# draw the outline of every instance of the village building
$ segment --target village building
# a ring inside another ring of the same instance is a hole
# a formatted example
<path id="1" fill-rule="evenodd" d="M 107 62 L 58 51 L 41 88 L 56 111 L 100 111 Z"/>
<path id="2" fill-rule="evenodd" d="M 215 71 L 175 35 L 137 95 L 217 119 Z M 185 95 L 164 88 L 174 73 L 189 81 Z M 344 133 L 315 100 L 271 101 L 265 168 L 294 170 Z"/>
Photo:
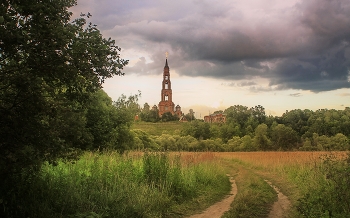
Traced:
<path id="1" fill-rule="evenodd" d="M 172 100 L 172 93 L 170 76 L 170 72 L 168 64 L 167 56 L 166 54 L 166 59 L 163 74 L 162 86 L 161 93 L 161 100 L 158 105 L 158 108 L 155 104 L 152 109 L 154 110 L 158 109 L 160 117 L 164 114 L 164 113 L 169 112 L 173 115 L 178 115 L 176 116 L 180 118 L 182 115 L 181 107 L 178 104 L 175 108 L 175 105 Z"/>
<path id="2" fill-rule="evenodd" d="M 226 121 L 226 115 L 222 113 L 216 113 L 212 114 L 209 115 L 205 116 L 204 117 L 204 122 L 211 123 L 225 123 Z"/>

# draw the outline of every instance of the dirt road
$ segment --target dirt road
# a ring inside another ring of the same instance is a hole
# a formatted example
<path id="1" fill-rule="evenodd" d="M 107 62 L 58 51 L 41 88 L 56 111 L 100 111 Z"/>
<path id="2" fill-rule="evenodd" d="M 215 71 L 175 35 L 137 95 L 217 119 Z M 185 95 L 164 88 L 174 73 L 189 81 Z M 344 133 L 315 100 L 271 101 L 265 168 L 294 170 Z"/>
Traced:
<path id="1" fill-rule="evenodd" d="M 291 206 L 291 203 L 289 199 L 275 186 L 270 182 L 266 180 L 265 181 L 277 192 L 278 198 L 278 199 L 273 205 L 272 209 L 269 214 L 268 218 L 281 218 L 286 217 L 286 213 L 284 212 L 288 211 Z"/>
<path id="2" fill-rule="evenodd" d="M 232 177 L 230 177 L 231 187 L 232 187 L 231 190 L 230 194 L 226 198 L 219 202 L 213 205 L 206 209 L 203 213 L 194 215 L 189 218 L 217 218 L 221 217 L 224 213 L 230 209 L 230 205 L 234 199 L 237 193 L 237 187 L 235 182 Z"/>
<path id="3" fill-rule="evenodd" d="M 237 193 L 237 186 L 234 179 L 230 177 L 231 186 L 231 190 L 230 195 L 221 201 L 213 205 L 206 209 L 203 213 L 190 216 L 190 218 L 217 218 L 221 217 L 224 213 L 230 209 L 230 205 L 234 200 L 235 197 Z M 286 217 L 286 213 L 289 209 L 291 207 L 291 203 L 287 197 L 275 186 L 270 182 L 268 180 L 264 180 L 277 192 L 278 198 L 278 200 L 274 203 L 272 208 L 268 216 L 268 218 L 281 218 Z"/>

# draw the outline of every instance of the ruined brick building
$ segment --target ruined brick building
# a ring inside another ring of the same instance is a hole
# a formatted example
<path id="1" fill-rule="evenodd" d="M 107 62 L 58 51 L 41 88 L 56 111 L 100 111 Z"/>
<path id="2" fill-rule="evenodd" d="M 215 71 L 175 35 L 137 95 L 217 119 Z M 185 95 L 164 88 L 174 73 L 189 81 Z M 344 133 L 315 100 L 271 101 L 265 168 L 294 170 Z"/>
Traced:
<path id="1" fill-rule="evenodd" d="M 169 112 L 173 115 L 175 114 L 176 115 L 180 118 L 182 115 L 181 107 L 178 104 L 175 108 L 175 105 L 172 100 L 172 93 L 170 76 L 170 72 L 168 64 L 167 55 L 166 58 L 163 74 L 163 77 L 161 93 L 161 100 L 158 105 L 159 114 L 160 118 L 164 113 Z M 157 109 L 156 104 L 155 106 L 154 104 L 153 109 Z"/>
<path id="2" fill-rule="evenodd" d="M 204 116 L 204 122 L 211 123 L 225 123 L 226 121 L 226 115 L 220 112 L 219 113 L 209 114 L 211 115 Z"/>

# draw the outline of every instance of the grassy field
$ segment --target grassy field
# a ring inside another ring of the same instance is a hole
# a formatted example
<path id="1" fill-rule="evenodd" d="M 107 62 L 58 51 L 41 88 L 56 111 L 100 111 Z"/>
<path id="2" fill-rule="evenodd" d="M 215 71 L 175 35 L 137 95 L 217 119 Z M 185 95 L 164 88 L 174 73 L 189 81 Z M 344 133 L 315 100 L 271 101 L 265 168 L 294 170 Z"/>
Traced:
<path id="1" fill-rule="evenodd" d="M 18 199 L 28 206 L 26 217 L 186 217 L 192 214 L 199 213 L 212 204 L 222 199 L 230 190 L 230 183 L 226 174 L 230 174 L 235 179 L 238 190 L 237 196 L 231 205 L 230 211 L 226 212 L 223 217 L 266 217 L 277 198 L 276 191 L 265 182 L 265 178 L 280 189 L 290 200 L 293 206 L 285 215 L 289 217 L 346 217 L 350 212 L 350 159 L 345 152 L 330 153 L 326 152 L 172 152 L 168 153 L 156 152 L 132 152 L 122 155 L 113 152 L 101 153 L 88 152 L 84 154 L 80 160 L 73 163 L 58 162 L 58 166 L 44 165 L 39 176 L 28 182 L 26 198 Z"/>
<path id="2" fill-rule="evenodd" d="M 291 201 L 293 206 L 285 217 L 347 217 L 350 213 L 350 160 L 346 152 L 249 152 L 251 153 L 243 152 L 227 153 L 217 153 L 217 156 L 226 160 L 240 170 L 237 174 L 237 181 L 238 190 L 241 190 L 232 205 L 232 210 L 224 217 L 246 217 L 243 214 L 249 213 L 249 217 L 265 217 L 248 210 L 244 210 L 244 205 L 252 205 L 256 204 L 246 199 L 262 198 L 258 194 L 251 193 L 260 186 L 259 193 L 267 193 L 263 199 L 267 199 L 265 208 L 271 207 L 271 199 L 268 201 L 268 187 L 261 182 L 253 187 L 249 185 L 254 180 L 258 181 L 262 179 L 267 179 L 279 188 Z M 246 181 L 242 184 L 239 183 L 240 180 Z M 242 199 L 239 195 L 243 195 Z"/>
<path id="3" fill-rule="evenodd" d="M 78 161 L 74 163 L 66 163 L 60 162 L 56 167 L 48 164 L 43 167 L 40 176 L 31 182 L 26 198 L 18 200 L 25 201 L 24 205 L 28 205 L 26 217 L 152 217 L 184 217 L 203 209 L 219 200 L 230 191 L 231 185 L 219 160 L 210 153 L 197 154 L 193 153 L 180 154 L 156 153 L 141 153 L 133 152 L 122 156 L 116 153 L 111 152 L 102 154 L 94 153 L 87 153 Z"/>
<path id="4" fill-rule="evenodd" d="M 151 135 L 158 136 L 163 135 L 161 134 L 179 135 L 183 125 L 184 125 L 184 123 L 176 121 L 172 122 L 163 122 L 165 123 L 159 122 L 155 123 L 145 122 L 134 122 L 132 126 L 132 129 L 139 129 Z"/>

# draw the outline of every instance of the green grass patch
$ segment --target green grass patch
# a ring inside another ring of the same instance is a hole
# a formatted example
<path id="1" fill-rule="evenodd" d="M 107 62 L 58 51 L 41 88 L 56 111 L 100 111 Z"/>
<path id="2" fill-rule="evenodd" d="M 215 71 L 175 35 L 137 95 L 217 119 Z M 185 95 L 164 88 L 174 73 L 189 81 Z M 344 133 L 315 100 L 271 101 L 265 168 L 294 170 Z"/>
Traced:
<path id="1" fill-rule="evenodd" d="M 264 181 L 264 179 L 259 176 L 252 171 L 247 168 L 243 166 L 237 161 L 233 160 L 233 168 L 238 169 L 238 173 L 235 177 L 236 182 L 238 190 L 237 195 L 231 205 L 231 209 L 222 216 L 226 218 L 237 217 L 266 217 L 270 211 L 273 204 L 277 199 L 277 195 L 274 189 Z"/>
<path id="2" fill-rule="evenodd" d="M 284 194 L 288 196 L 292 203 L 292 207 L 289 212 L 288 217 L 294 217 L 298 218 L 303 217 L 327 218 L 334 217 L 348 217 L 350 213 L 350 156 L 342 158 L 331 152 L 320 157 L 322 159 L 316 159 L 312 162 L 308 163 L 292 163 L 278 166 L 271 169 L 269 167 L 265 168 L 257 167 L 253 166 L 252 170 L 257 170 L 259 174 L 271 181 L 275 185 L 277 185 Z"/>
<path id="3" fill-rule="evenodd" d="M 180 135 L 180 131 L 182 130 L 184 123 L 178 121 L 170 122 L 159 122 L 155 123 L 145 122 L 140 121 L 142 122 L 134 122 L 131 128 L 134 129 L 139 129 L 151 135 L 155 136 L 159 136 L 163 134 L 178 135 Z"/>
<path id="4" fill-rule="evenodd" d="M 218 200 L 230 191 L 230 183 L 224 171 L 218 164 L 205 162 L 184 166 L 181 162 L 181 156 L 170 156 L 166 153 L 147 153 L 135 156 L 129 155 L 122 156 L 112 152 L 104 154 L 86 153 L 81 159 L 74 163 L 66 163 L 60 162 L 56 167 L 48 164 L 43 166 L 40 176 L 30 184 L 26 198 L 21 201 L 28 207 L 24 210 L 27 211 L 26 217 L 150 217 L 182 217 L 190 214 L 197 210 L 198 202 L 203 207 Z"/>

